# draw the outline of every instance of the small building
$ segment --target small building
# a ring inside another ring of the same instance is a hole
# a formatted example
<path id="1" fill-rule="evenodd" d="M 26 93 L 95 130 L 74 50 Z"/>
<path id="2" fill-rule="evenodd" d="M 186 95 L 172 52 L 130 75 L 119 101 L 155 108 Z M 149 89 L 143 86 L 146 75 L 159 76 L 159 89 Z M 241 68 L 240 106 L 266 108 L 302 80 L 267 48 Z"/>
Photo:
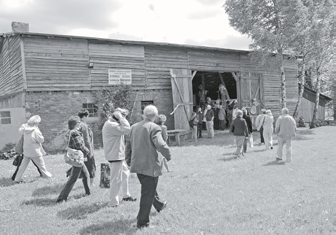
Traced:
<path id="1" fill-rule="evenodd" d="M 167 129 L 182 129 L 189 130 L 188 121 L 194 106 L 199 104 L 199 88 L 202 84 L 202 91 L 208 90 L 207 96 L 214 100 L 219 98 L 219 85 L 225 85 L 230 100 L 237 99 L 239 107 L 251 107 L 253 99 L 257 100 L 258 105 L 271 109 L 275 116 L 279 115 L 280 105 L 280 74 L 277 69 L 265 67 L 252 63 L 248 55 L 250 51 L 208 47 L 149 42 L 106 39 L 87 37 L 24 32 L 14 32 L 0 35 L 0 112 L 1 116 L 0 135 L 0 148 L 9 142 L 15 142 L 19 139 L 18 128 L 31 116 L 37 114 L 41 116 L 42 120 L 40 128 L 45 138 L 44 146 L 48 151 L 60 149 L 64 144 L 64 135 L 68 118 L 72 115 L 77 114 L 80 109 L 86 108 L 90 111 L 91 121 L 97 121 L 98 112 L 91 92 L 115 85 L 123 79 L 132 88 L 133 116 L 140 121 L 142 109 L 146 104 L 153 104 L 158 107 L 159 112 L 167 116 Z M 286 60 L 285 65 L 286 76 L 287 106 L 292 113 L 295 107 L 298 95 L 297 70 L 297 62 Z"/>
<path id="2" fill-rule="evenodd" d="M 306 86 L 304 86 L 304 91 L 303 96 L 301 101 L 301 105 L 299 110 L 298 117 L 303 117 L 304 121 L 308 123 L 312 121 L 315 104 L 316 95 L 316 91 L 315 91 L 310 88 Z M 319 98 L 319 102 L 317 119 L 322 120 L 326 119 L 326 104 L 332 100 L 331 98 L 325 95 L 321 94 L 320 94 Z"/>

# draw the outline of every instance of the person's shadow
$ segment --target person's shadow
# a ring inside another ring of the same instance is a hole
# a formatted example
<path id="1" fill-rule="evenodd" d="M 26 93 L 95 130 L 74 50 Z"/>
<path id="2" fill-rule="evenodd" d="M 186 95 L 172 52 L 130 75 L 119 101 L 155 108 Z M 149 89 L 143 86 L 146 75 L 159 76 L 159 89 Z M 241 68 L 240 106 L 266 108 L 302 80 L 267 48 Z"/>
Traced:
<path id="1" fill-rule="evenodd" d="M 15 181 L 14 181 L 10 178 L 4 178 L 4 177 L 0 179 L 0 187 L 7 187 L 12 186 L 16 184 Z"/>
<path id="2" fill-rule="evenodd" d="M 136 219 L 130 220 L 124 220 L 120 220 L 91 225 L 83 228 L 78 232 L 80 235 L 97 234 L 135 234 L 137 231 L 136 223 Z M 131 223 L 135 223 L 135 227 L 131 227 Z"/>
<path id="3" fill-rule="evenodd" d="M 56 204 L 56 200 L 55 199 L 45 198 L 37 198 L 35 199 L 24 201 L 23 200 L 22 205 L 29 205 L 42 206 L 46 207 L 50 206 L 54 206 Z"/>
<path id="4" fill-rule="evenodd" d="M 57 215 L 59 217 L 62 219 L 67 219 L 67 220 L 71 219 L 82 220 L 82 219 L 86 219 L 88 215 L 96 212 L 103 208 L 107 207 L 108 203 L 107 202 L 105 203 L 94 203 L 90 205 L 82 205 L 74 206 L 58 212 Z"/>
<path id="5" fill-rule="evenodd" d="M 285 165 L 285 162 L 283 161 L 276 160 L 269 162 L 263 165 L 264 166 L 279 165 Z"/>
<path id="6" fill-rule="evenodd" d="M 62 184 L 53 185 L 51 186 L 47 186 L 35 189 L 32 194 L 32 196 L 43 196 L 53 194 L 59 194 L 64 186 L 63 182 Z"/>

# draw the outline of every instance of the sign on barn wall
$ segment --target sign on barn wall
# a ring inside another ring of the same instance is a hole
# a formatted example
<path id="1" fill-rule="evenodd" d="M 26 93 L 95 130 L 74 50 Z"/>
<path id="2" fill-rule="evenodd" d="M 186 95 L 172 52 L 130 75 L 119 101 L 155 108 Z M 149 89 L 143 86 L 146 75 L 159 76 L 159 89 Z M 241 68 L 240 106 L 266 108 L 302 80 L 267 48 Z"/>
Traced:
<path id="1" fill-rule="evenodd" d="M 108 84 L 111 85 L 120 85 L 122 84 L 127 85 L 131 85 L 132 83 L 132 70 L 116 69 L 108 69 Z"/>

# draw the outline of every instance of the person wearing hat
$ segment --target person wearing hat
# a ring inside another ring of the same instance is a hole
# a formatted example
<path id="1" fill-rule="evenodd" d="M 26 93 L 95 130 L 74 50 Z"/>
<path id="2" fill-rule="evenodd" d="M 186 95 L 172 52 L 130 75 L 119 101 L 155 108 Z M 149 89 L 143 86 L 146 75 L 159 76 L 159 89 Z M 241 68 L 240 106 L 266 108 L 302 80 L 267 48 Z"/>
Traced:
<path id="1" fill-rule="evenodd" d="M 265 143 L 263 135 L 263 120 L 265 119 L 263 119 L 266 114 L 266 110 L 265 109 L 261 109 L 261 112 L 257 117 L 255 121 L 255 125 L 257 128 L 257 132 L 258 131 L 260 132 L 260 136 L 261 144 Z M 261 128 L 258 129 L 258 127 L 259 127 Z"/>
<path id="2" fill-rule="evenodd" d="M 102 129 L 103 147 L 105 159 L 109 162 L 110 166 L 110 200 L 109 205 L 113 207 L 117 207 L 120 203 L 119 196 L 118 197 L 121 186 L 123 187 L 123 201 L 136 201 L 136 198 L 131 197 L 129 190 L 128 183 L 130 172 L 127 165 L 125 161 L 125 146 L 124 135 L 129 134 L 130 130 L 130 125 L 126 118 L 128 114 L 128 110 L 119 108 L 117 108 L 108 119 L 105 123 Z"/>

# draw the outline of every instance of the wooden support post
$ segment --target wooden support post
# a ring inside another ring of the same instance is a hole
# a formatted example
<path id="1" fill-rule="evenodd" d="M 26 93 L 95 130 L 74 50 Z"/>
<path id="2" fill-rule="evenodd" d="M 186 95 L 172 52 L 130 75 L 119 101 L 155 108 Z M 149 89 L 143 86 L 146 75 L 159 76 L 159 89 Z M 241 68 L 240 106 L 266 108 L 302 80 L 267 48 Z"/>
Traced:
<path id="1" fill-rule="evenodd" d="M 198 71 L 194 71 L 192 75 L 190 81 L 191 79 L 191 83 L 192 81 L 195 76 L 197 72 Z"/>
<path id="2" fill-rule="evenodd" d="M 222 83 L 224 85 L 227 98 L 228 99 L 230 99 L 226 86 L 223 78 L 221 73 L 219 71 L 219 76 Z"/>

